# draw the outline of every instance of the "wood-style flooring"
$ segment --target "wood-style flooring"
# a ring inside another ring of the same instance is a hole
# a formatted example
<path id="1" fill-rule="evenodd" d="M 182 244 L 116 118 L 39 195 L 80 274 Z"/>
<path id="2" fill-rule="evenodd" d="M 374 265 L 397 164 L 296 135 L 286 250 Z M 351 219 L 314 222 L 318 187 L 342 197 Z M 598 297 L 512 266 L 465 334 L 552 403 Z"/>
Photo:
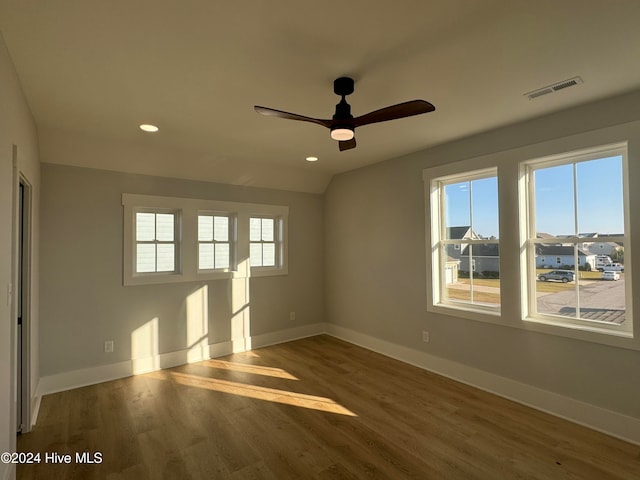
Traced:
<path id="1" fill-rule="evenodd" d="M 448 480 L 559 479 L 587 480 L 640 479 L 640 447 L 622 441 L 324 335 L 216 359 L 44 396 L 37 424 L 32 432 L 19 437 L 20 452 L 41 452 L 42 464 L 18 466 L 18 479 L 135 479 L 272 479 L 444 479 Z M 72 454 L 72 464 L 44 464 L 44 454 Z M 77 464 L 76 453 L 101 454 L 102 463 Z"/>

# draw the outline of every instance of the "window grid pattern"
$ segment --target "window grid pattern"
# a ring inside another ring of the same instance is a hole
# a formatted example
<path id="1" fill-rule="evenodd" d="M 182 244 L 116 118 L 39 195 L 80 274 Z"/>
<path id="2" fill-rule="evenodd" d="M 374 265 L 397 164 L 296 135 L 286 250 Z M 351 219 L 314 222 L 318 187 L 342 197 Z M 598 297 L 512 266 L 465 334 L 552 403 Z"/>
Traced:
<path id="1" fill-rule="evenodd" d="M 499 311 L 500 307 L 498 218 L 497 193 L 497 178 L 493 170 L 489 173 L 471 173 L 466 176 L 434 181 L 440 198 L 438 213 L 440 238 L 438 240 L 439 276 L 439 304 L 452 306 L 459 305 L 481 310 Z M 490 200 L 483 209 L 477 205 L 480 201 L 473 188 L 477 186 L 481 195 L 488 187 L 496 197 L 495 204 Z M 476 230 L 483 230 L 480 219 L 476 220 L 473 216 L 482 217 L 486 227 L 487 217 L 495 233 L 491 235 L 481 235 Z"/>
<path id="2" fill-rule="evenodd" d="M 278 224 L 276 217 L 250 217 L 250 230 L 249 234 L 250 246 L 250 267 L 276 267 L 278 260 L 277 256 L 278 234 L 277 230 Z"/>
<path id="3" fill-rule="evenodd" d="M 627 299 L 622 297 L 617 303 L 600 297 L 595 289 L 594 282 L 601 288 L 599 273 L 595 273 L 597 256 L 589 251 L 589 242 L 585 242 L 585 230 L 597 230 L 604 217 L 596 218 L 596 227 L 592 227 L 595 215 L 591 210 L 589 197 L 593 195 L 593 190 L 587 183 L 589 169 L 597 169 L 599 163 L 607 165 L 609 175 L 615 175 L 614 170 L 622 178 L 623 162 L 626 151 L 616 148 L 596 155 L 587 151 L 559 157 L 549 161 L 544 160 L 529 162 L 526 169 L 528 190 L 527 195 L 528 211 L 527 240 L 529 272 L 528 278 L 529 302 L 528 308 L 530 319 L 549 317 L 568 325 L 587 328 L 594 326 L 613 331 L 617 330 L 626 331 L 631 329 L 631 322 L 626 319 Z M 563 201 L 557 201 L 556 214 L 564 224 L 562 233 L 554 232 L 552 239 L 538 234 L 544 227 L 544 201 L 549 192 L 558 196 L 563 195 L 553 190 L 560 179 L 564 194 Z M 620 225 L 624 224 L 623 188 L 611 190 L 600 202 L 608 207 L 606 217 L 615 218 Z M 597 241 L 615 244 L 623 252 L 628 239 L 623 231 L 612 234 L 598 231 Z M 556 285 L 548 278 L 560 270 L 571 272 L 563 292 L 554 292 L 564 287 Z M 562 293 L 565 297 L 559 306 L 549 301 L 549 289 L 554 289 L 553 294 Z M 552 257 L 554 262 L 548 262 L 545 253 L 552 251 L 558 253 Z M 550 272 L 549 268 L 557 269 Z"/>
<path id="4" fill-rule="evenodd" d="M 177 214 L 173 212 L 136 212 L 135 232 L 136 236 L 136 273 L 171 273 L 177 270 L 176 255 L 177 251 L 176 232 L 176 224 Z"/>
<path id="5" fill-rule="evenodd" d="M 230 216 L 226 214 L 198 214 L 198 270 L 205 270 L 228 269 L 231 267 L 231 259 L 232 222 Z"/>

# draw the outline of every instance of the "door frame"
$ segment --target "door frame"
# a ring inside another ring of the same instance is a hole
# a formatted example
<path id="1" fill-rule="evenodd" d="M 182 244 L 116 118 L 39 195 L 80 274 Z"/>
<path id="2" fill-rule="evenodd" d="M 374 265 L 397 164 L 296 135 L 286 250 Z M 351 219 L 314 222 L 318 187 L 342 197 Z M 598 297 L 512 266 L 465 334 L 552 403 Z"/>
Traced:
<path id="1" fill-rule="evenodd" d="M 31 341 L 31 285 L 33 276 L 32 267 L 33 199 L 33 187 L 26 177 L 20 170 L 17 145 L 13 145 L 13 243 L 12 251 L 13 269 L 13 296 L 12 315 L 14 347 L 13 346 L 14 378 L 13 387 L 15 391 L 16 404 L 14 409 L 15 419 L 14 425 L 17 432 L 26 433 L 31 430 L 31 355 L 32 348 Z M 21 330 L 18 326 L 18 317 L 21 313 L 22 322 Z"/>

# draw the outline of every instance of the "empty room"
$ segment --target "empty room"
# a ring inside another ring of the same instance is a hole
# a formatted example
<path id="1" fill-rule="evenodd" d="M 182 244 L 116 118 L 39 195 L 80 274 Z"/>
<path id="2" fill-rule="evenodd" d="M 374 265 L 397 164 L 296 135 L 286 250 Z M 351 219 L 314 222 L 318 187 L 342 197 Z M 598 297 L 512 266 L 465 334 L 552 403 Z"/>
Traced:
<path id="1" fill-rule="evenodd" d="M 640 3 L 635 0 L 514 1 L 510 0 L 370 0 L 307 2 L 292 0 L 76 1 L 0 0 L 0 433 L 0 479 L 404 479 L 487 480 L 520 479 L 630 480 L 640 478 L 640 31 Z"/>

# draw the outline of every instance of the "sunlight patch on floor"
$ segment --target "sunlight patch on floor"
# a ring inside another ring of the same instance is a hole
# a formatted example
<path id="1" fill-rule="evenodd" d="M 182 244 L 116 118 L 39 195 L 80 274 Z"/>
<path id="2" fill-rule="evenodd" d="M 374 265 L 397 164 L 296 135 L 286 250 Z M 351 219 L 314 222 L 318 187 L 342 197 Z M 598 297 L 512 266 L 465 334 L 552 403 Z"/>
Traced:
<path id="1" fill-rule="evenodd" d="M 247 384 L 218 379 L 208 378 L 172 371 L 169 376 L 171 380 L 181 385 L 199 388 L 261 400 L 274 402 L 293 406 L 349 416 L 357 416 L 356 414 L 329 398 Z M 159 376 L 154 372 L 148 376 L 164 380 L 168 380 L 167 376 Z"/>
<path id="2" fill-rule="evenodd" d="M 299 379 L 283 369 L 278 368 L 231 362 L 219 360 L 210 360 L 202 363 L 203 366 L 219 369 L 266 376 L 293 380 L 297 380 Z"/>

